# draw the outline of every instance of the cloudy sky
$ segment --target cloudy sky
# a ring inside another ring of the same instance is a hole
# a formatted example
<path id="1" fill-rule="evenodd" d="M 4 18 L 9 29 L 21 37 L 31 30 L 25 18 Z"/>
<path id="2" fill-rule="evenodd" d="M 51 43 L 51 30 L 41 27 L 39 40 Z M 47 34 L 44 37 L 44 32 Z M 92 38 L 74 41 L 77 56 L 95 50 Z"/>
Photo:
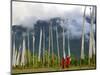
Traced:
<path id="1" fill-rule="evenodd" d="M 49 19 L 55 17 L 59 17 L 66 18 L 66 17 L 70 19 L 69 24 L 70 31 L 72 35 L 70 36 L 73 37 L 77 37 L 81 36 L 82 30 L 82 28 L 83 14 L 85 6 L 73 5 L 69 5 L 53 4 L 49 4 L 39 3 L 23 2 L 17 2 L 13 1 L 12 4 L 12 25 L 22 25 L 28 27 L 34 26 L 32 25 L 39 19 L 44 20 Z M 90 25 L 86 20 L 85 23 L 85 33 L 87 38 L 88 38 L 90 37 L 86 35 L 89 33 L 90 29 Z M 90 6 L 87 6 L 86 11 L 86 15 L 88 15 L 89 17 L 90 11 Z M 94 26 L 94 31 L 95 29 L 95 24 Z M 67 27 L 66 24 L 65 27 Z"/>
<path id="2" fill-rule="evenodd" d="M 69 5 L 63 5 L 53 4 L 49 4 L 35 3 L 21 2 L 12 2 L 12 18 L 13 22 L 12 20 L 13 24 L 12 22 L 13 26 L 15 24 L 19 24 L 23 21 L 25 20 L 34 18 L 34 19 L 38 18 L 36 19 L 45 19 L 58 16 L 62 16 L 63 17 L 65 13 L 69 13 L 73 11 L 80 13 L 84 11 L 84 6 Z M 87 13 L 89 12 L 88 10 Z"/>

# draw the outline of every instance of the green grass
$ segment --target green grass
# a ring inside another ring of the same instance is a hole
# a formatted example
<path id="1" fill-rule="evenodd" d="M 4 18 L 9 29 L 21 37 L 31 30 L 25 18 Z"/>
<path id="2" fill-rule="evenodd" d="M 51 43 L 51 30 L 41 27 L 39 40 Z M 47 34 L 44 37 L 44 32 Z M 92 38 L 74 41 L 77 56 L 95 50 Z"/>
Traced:
<path id="1" fill-rule="evenodd" d="M 63 71 L 67 70 L 65 71 L 73 70 L 77 70 L 86 69 L 84 70 L 89 69 L 95 69 L 96 67 L 96 63 L 93 63 L 97 60 L 94 59 L 95 57 L 92 59 L 91 58 L 91 62 L 92 63 L 88 64 L 88 59 L 89 61 L 88 56 L 85 56 L 85 59 L 81 61 L 83 62 L 80 64 L 80 60 L 82 59 L 76 59 L 74 55 L 71 55 L 71 63 L 69 67 L 70 68 L 64 68 L 63 70 L 61 66 L 57 66 L 59 65 L 58 60 L 58 59 L 57 55 L 54 55 L 54 60 L 55 58 L 53 65 L 52 64 L 51 59 L 52 61 L 52 57 L 50 54 L 49 59 L 49 64 L 48 61 L 48 52 L 46 51 L 44 56 L 45 62 L 44 64 L 41 56 L 41 60 L 39 61 L 38 62 L 38 57 L 36 53 L 34 56 L 29 52 L 30 62 L 28 63 L 26 63 L 26 65 L 22 67 L 22 66 L 19 65 L 15 67 L 12 67 L 12 72 L 13 74 L 20 73 L 24 73 L 37 72 L 41 72 L 56 71 Z M 34 59 L 34 65 L 33 62 L 33 57 Z M 26 58 L 27 56 L 27 51 L 26 53 Z"/>

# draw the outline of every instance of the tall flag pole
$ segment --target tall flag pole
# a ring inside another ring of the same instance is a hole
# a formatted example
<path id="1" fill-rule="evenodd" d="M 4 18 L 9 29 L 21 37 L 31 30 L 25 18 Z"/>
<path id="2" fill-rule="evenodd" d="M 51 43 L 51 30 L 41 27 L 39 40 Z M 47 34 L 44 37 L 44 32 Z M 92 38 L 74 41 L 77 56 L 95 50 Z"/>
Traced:
<path id="1" fill-rule="evenodd" d="M 51 46 L 52 50 L 52 65 L 54 62 L 54 57 L 53 46 L 53 26 L 51 22 L 51 36 L 52 48 Z"/>
<path id="2" fill-rule="evenodd" d="M 94 13 L 94 7 L 93 7 L 92 12 L 90 7 L 90 16 L 91 20 L 90 29 L 90 34 L 89 47 L 89 66 L 92 58 L 92 54 L 95 54 L 95 44 L 93 32 L 93 25 Z"/>
<path id="3" fill-rule="evenodd" d="M 84 40 L 85 28 L 85 18 L 86 6 L 85 7 L 83 17 L 83 21 L 82 25 L 83 23 L 82 28 L 82 40 L 81 53 L 81 60 L 84 60 Z"/>
<path id="4" fill-rule="evenodd" d="M 21 66 L 25 66 L 25 62 L 26 64 L 25 59 L 25 54 L 26 50 L 25 43 L 25 33 L 23 33 L 22 37 L 23 35 L 23 44 L 22 55 L 21 62 Z"/>
<path id="5" fill-rule="evenodd" d="M 58 57 L 58 63 L 60 66 L 60 59 L 59 48 L 58 36 L 58 30 L 56 25 L 56 35 L 57 45 Z"/>
<path id="6" fill-rule="evenodd" d="M 27 53 L 28 51 L 28 63 L 30 63 L 30 51 L 29 40 L 29 28 L 27 31 L 27 39 L 28 41 L 27 42 L 28 48 Z"/>
<path id="7" fill-rule="evenodd" d="M 93 45 L 92 43 L 93 47 L 93 55 L 95 55 L 95 42 L 93 29 L 93 23 L 94 19 L 95 15 L 94 17 L 95 11 L 95 7 L 93 7 L 92 13 L 91 17 L 92 16 L 91 22 L 92 32 L 92 39 Z"/>
<path id="8" fill-rule="evenodd" d="M 45 62 L 45 30 L 43 29 L 44 30 L 43 33 L 43 66 Z"/>
<path id="9" fill-rule="evenodd" d="M 17 54 L 18 54 L 18 51 L 17 50 L 15 50 L 15 59 L 14 60 L 15 60 L 15 67 L 17 63 Z M 15 45 L 16 46 L 16 45 Z M 15 48 L 16 48 L 16 47 Z"/>
<path id="10" fill-rule="evenodd" d="M 92 20 L 91 24 L 92 28 L 92 39 L 93 43 L 92 41 L 93 45 L 92 43 L 93 53 L 93 64 L 95 64 L 95 41 L 94 36 L 93 27 L 94 23 L 93 23 L 95 16 L 95 7 L 93 5 L 92 16 Z"/>
<path id="11" fill-rule="evenodd" d="M 92 58 L 92 26 L 90 24 L 90 33 L 89 46 L 89 64 L 90 66 L 90 61 Z M 90 9 L 90 14 L 91 22 L 92 24 L 92 18 L 91 7 Z"/>
<path id="12" fill-rule="evenodd" d="M 33 65 L 34 63 L 34 56 L 35 44 L 35 37 L 33 32 Z"/>
<path id="13" fill-rule="evenodd" d="M 15 49 L 16 51 L 15 44 L 15 34 L 17 33 L 13 32 L 12 31 L 13 41 L 13 53 L 12 66 L 14 66 L 15 68 L 16 63 L 15 65 L 16 61 L 16 54 L 14 53 L 16 53 Z"/>
<path id="14" fill-rule="evenodd" d="M 39 49 L 38 60 L 40 62 L 41 51 L 41 47 L 42 37 L 42 28 L 40 31 L 40 38 L 39 45 Z"/>
<path id="15" fill-rule="evenodd" d="M 64 60 L 66 56 L 65 51 L 65 39 L 64 28 L 64 21 L 61 21 L 61 23 L 63 27 L 63 54 Z"/>
<path id="16" fill-rule="evenodd" d="M 18 51 L 17 58 L 16 65 L 19 65 L 20 64 L 20 60 L 21 50 L 21 45 L 19 45 L 19 50 Z"/>
<path id="17" fill-rule="evenodd" d="M 68 55 L 70 58 L 71 53 L 70 55 L 70 44 L 69 33 L 69 23 L 68 25 Z"/>
<path id="18" fill-rule="evenodd" d="M 51 32 L 50 28 L 51 30 L 50 26 L 52 25 L 49 25 L 49 44 L 48 55 L 48 66 L 49 68 L 50 56 L 50 42 L 51 44 L 50 39 L 50 30 Z"/>
<path id="19" fill-rule="evenodd" d="M 16 37 L 16 32 L 13 32 L 14 36 L 13 34 L 14 38 L 13 46 L 14 54 L 13 52 L 14 56 L 13 54 L 14 59 L 13 57 L 13 62 L 14 68 L 16 66 L 17 62 L 17 55 L 18 51 L 16 49 L 16 42 L 15 35 Z"/>

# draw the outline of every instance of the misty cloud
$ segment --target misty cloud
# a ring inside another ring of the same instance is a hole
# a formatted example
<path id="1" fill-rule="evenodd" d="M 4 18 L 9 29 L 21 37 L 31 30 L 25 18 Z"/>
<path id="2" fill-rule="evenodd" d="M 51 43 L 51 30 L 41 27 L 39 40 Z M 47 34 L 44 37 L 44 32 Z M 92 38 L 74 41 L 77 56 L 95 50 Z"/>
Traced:
<path id="1" fill-rule="evenodd" d="M 64 26 L 65 31 L 66 30 L 65 34 L 66 36 L 68 35 L 67 32 L 68 26 L 69 24 L 70 37 L 71 39 L 76 38 L 81 38 L 82 33 L 82 29 L 83 15 L 84 6 L 68 5 L 61 5 L 51 4 L 53 5 L 49 4 L 33 3 L 29 3 L 21 2 L 23 3 L 17 2 L 13 2 L 12 5 L 12 24 L 15 25 L 21 25 L 28 28 L 32 28 L 37 21 L 40 20 L 50 20 L 51 18 L 60 17 L 65 21 L 64 25 L 62 25 L 61 23 L 62 28 Z M 86 39 L 89 39 L 89 35 L 88 35 L 90 31 L 90 23 L 88 23 L 85 19 L 85 35 Z M 87 11 L 86 16 L 88 16 L 89 12 L 89 8 L 91 7 L 87 7 L 88 11 L 87 9 L 88 13 Z M 95 30 L 95 23 L 94 25 L 94 32 Z M 68 22 L 67 20 L 68 18 Z"/>
<path id="2" fill-rule="evenodd" d="M 72 11 L 70 11 L 65 13 L 63 18 L 65 22 L 64 25 L 60 25 L 63 26 L 65 30 L 66 30 L 65 35 L 69 35 L 68 34 L 67 30 L 68 31 L 67 29 L 69 28 L 69 31 L 70 35 L 69 36 L 71 39 L 78 38 L 78 39 L 82 37 L 82 28 L 83 18 L 83 14 L 84 13 L 80 12 L 81 11 L 76 9 Z M 90 23 L 86 21 L 88 20 L 85 19 L 85 39 L 88 40 L 89 39 L 90 29 Z M 95 33 L 95 23 L 93 26 L 93 30 Z M 88 16 L 87 14 L 86 16 Z M 68 28 L 68 26 L 69 26 L 69 27 Z"/>

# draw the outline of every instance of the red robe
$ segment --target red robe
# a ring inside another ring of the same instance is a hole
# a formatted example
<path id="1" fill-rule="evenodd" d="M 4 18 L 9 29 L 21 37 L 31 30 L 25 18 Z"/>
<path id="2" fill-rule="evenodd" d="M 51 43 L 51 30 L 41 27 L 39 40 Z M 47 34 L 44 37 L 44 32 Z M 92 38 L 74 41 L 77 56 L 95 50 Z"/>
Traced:
<path id="1" fill-rule="evenodd" d="M 63 56 L 61 64 L 62 66 L 62 68 L 64 68 L 65 60 Z"/>
<path id="2" fill-rule="evenodd" d="M 71 60 L 72 59 L 68 56 L 66 56 L 66 61 L 65 59 L 66 64 L 65 62 L 67 68 L 68 67 L 69 67 Z"/>

